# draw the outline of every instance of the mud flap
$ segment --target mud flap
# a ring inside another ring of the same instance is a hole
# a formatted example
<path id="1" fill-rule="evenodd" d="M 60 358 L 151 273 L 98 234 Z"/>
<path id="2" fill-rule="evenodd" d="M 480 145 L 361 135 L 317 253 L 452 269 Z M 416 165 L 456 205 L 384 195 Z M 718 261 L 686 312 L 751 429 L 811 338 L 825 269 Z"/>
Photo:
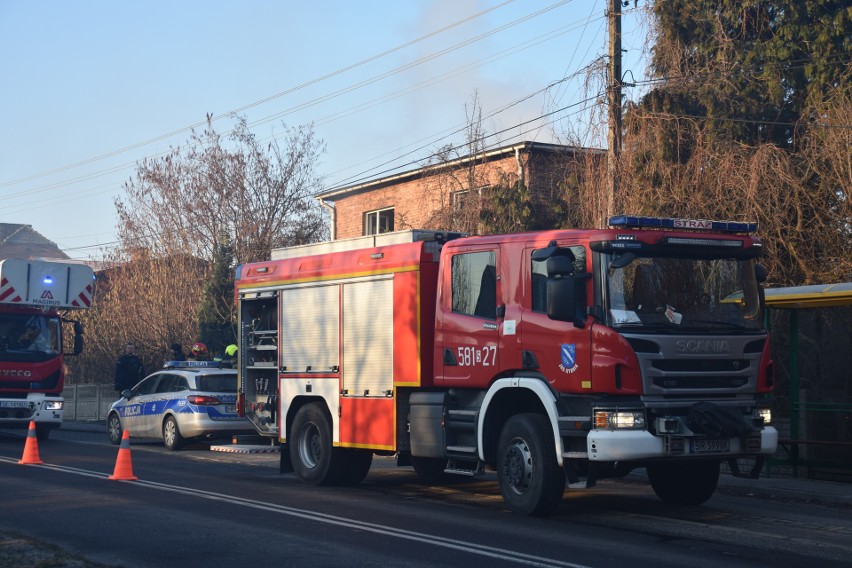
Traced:
<path id="1" fill-rule="evenodd" d="M 286 473 L 291 473 L 295 472 L 289 452 L 289 448 L 287 444 L 280 444 L 279 447 L 280 460 L 279 469 L 279 473 L 283 474 Z"/>

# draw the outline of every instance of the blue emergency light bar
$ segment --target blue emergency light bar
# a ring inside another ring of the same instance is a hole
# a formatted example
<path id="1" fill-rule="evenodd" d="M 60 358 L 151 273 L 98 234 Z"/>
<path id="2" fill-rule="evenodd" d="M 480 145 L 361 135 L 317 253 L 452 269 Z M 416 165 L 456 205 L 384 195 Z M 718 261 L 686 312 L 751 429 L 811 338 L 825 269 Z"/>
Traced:
<path id="1" fill-rule="evenodd" d="M 609 226 L 617 228 L 646 228 L 713 231 L 728 233 L 753 233 L 757 231 L 757 224 L 740 222 L 666 218 L 644 217 L 620 215 L 610 217 Z"/>
<path id="2" fill-rule="evenodd" d="M 164 364 L 164 368 L 223 368 L 223 362 L 219 361 L 166 361 Z"/>

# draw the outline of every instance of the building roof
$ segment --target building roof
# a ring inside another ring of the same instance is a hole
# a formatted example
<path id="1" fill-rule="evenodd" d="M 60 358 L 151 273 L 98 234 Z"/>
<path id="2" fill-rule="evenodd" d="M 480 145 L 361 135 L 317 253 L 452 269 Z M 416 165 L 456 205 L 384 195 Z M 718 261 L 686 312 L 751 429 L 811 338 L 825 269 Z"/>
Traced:
<path id="1" fill-rule="evenodd" d="M 0 223 L 0 259 L 14 258 L 25 259 L 37 259 L 41 258 L 52 259 L 70 259 L 67 255 L 54 243 L 33 229 L 31 225 L 20 224 Z"/>
<path id="2" fill-rule="evenodd" d="M 314 197 L 321 200 L 333 201 L 361 193 L 370 191 L 391 185 L 403 183 L 423 176 L 434 171 L 451 167 L 460 167 L 472 161 L 488 161 L 512 155 L 517 152 L 530 153 L 562 153 L 566 152 L 575 153 L 603 153 L 605 150 L 586 148 L 556 144 L 551 144 L 528 141 L 518 143 L 489 150 L 473 155 L 469 155 L 438 164 L 434 164 L 362 183 L 340 187 L 331 188 L 315 194 Z"/>

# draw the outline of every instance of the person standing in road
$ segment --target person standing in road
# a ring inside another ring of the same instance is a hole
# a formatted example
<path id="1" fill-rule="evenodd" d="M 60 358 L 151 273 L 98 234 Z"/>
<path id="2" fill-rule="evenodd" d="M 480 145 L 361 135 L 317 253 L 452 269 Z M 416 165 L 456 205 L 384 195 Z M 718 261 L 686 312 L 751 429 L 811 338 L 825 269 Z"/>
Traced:
<path id="1" fill-rule="evenodd" d="M 135 344 L 131 341 L 127 341 L 125 348 L 125 353 L 119 357 L 116 364 L 115 377 L 115 390 L 120 393 L 125 390 L 131 388 L 144 378 L 145 374 L 144 366 L 141 360 L 135 353 Z"/>

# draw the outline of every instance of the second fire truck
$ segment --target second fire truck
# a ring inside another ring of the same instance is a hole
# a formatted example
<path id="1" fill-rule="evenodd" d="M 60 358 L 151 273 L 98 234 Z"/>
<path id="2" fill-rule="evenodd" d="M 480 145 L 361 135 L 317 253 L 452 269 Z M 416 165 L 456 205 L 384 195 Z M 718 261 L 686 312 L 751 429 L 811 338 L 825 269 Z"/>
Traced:
<path id="1" fill-rule="evenodd" d="M 46 439 L 52 429 L 60 427 L 64 414 L 64 400 L 62 395 L 65 377 L 65 356 L 79 354 L 82 350 L 82 327 L 80 323 L 66 318 L 63 314 L 69 310 L 89 309 L 92 304 L 95 284 L 93 270 L 86 265 L 54 260 L 7 259 L 0 261 L 0 428 L 25 428 L 34 421 L 38 439 Z"/>
<path id="2" fill-rule="evenodd" d="M 637 468 L 645 468 L 654 491 L 665 502 L 700 505 L 714 494 L 722 462 L 736 475 L 756 477 L 766 457 L 775 453 L 778 434 L 770 424 L 773 369 L 767 333 L 762 324 L 760 246 L 753 224 L 618 216 L 612 219 L 608 229 L 566 230 L 470 237 L 427 231 L 410 231 L 274 250 L 272 260 L 239 266 L 236 281 L 240 329 L 238 410 L 250 418 L 258 432 L 281 442 L 281 471 L 295 471 L 303 481 L 314 484 L 354 484 L 366 477 L 374 455 L 396 456 L 398 465 L 412 465 L 419 475 L 433 483 L 453 474 L 472 476 L 495 470 L 505 504 L 513 511 L 537 516 L 552 512 L 560 504 L 565 488 L 592 487 L 598 479 L 622 477 Z"/>

